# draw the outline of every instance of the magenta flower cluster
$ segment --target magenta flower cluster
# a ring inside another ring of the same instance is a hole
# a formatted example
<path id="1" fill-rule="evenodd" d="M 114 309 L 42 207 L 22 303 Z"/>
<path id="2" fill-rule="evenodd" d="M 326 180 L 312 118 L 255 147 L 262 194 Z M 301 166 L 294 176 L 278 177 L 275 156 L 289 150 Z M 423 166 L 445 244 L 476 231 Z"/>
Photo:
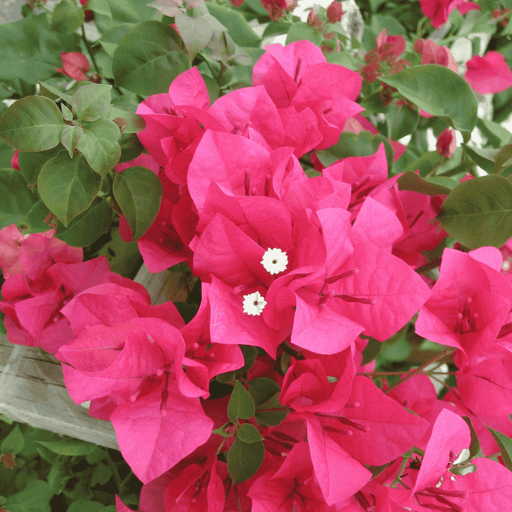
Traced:
<path id="1" fill-rule="evenodd" d="M 172 302 L 153 306 L 144 287 L 111 273 L 104 258 L 83 262 L 81 253 L 52 237 L 52 232 L 24 237 L 13 226 L 0 230 L 1 266 L 5 278 L 0 305 L 11 342 L 43 347 L 63 362 L 65 382 L 72 399 L 78 403 L 91 400 L 90 415 L 112 421 L 122 454 L 143 484 L 140 512 L 218 512 L 238 510 L 260 512 L 508 511 L 512 497 L 512 474 L 503 463 L 496 441 L 486 426 L 512 437 L 512 282 L 502 270 L 503 258 L 498 249 L 486 247 L 467 253 L 454 249 L 444 250 L 437 282 L 417 271 L 429 264 L 423 253 L 435 249 L 447 235 L 434 219 L 444 198 L 398 189 L 397 176 L 389 178 L 384 144 L 372 156 L 343 158 L 308 178 L 299 159 L 335 144 L 348 121 L 362 110 L 356 102 L 363 80 L 358 73 L 329 63 L 314 44 L 302 40 L 284 47 L 271 44 L 254 67 L 253 86 L 231 92 L 210 105 L 207 87 L 197 68 L 183 73 L 170 85 L 169 93 L 150 96 L 137 109 L 147 127 L 137 135 L 148 152 L 116 170 L 139 164 L 154 170 L 163 184 L 162 208 L 150 229 L 138 242 L 146 265 L 154 273 L 184 261 L 201 280 L 202 301 L 195 317 L 186 325 Z M 457 384 L 440 400 L 425 368 L 410 371 L 397 384 L 378 387 L 373 381 L 374 362 L 362 367 L 362 353 L 370 338 L 383 342 L 409 324 L 419 310 L 415 334 L 445 347 L 438 360 L 454 355 Z M 247 390 L 255 380 L 272 381 L 279 388 L 276 401 L 269 400 L 263 412 L 283 412 L 286 417 L 274 424 L 252 417 L 232 422 L 227 410 L 229 397 L 211 398 L 211 382 L 220 375 L 238 370 L 247 364 L 240 346 L 257 348 L 256 362 L 236 379 Z M 257 429 L 265 447 L 264 460 L 252 476 L 233 485 L 225 458 L 235 438 L 229 434 L 248 423 Z M 480 440 L 481 454 L 468 460 L 472 433 Z M 124 239 L 131 239 L 130 227 L 122 216 L 120 228 Z M 118 511 L 130 510 L 118 499 Z"/>

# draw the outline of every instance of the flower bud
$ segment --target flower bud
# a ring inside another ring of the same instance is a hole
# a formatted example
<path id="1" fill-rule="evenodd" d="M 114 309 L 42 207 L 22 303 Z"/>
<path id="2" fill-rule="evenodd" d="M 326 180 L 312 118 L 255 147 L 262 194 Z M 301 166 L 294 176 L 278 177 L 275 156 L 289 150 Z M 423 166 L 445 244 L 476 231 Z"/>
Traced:
<path id="1" fill-rule="evenodd" d="M 87 80 L 86 74 L 90 69 L 90 64 L 86 56 L 79 52 L 62 52 L 61 57 L 63 64 L 63 68 L 56 68 L 56 71 L 60 72 L 78 81 L 83 81 Z"/>
<path id="2" fill-rule="evenodd" d="M 446 158 L 450 158 L 453 154 L 456 148 L 456 142 L 455 133 L 453 129 L 447 127 L 438 137 L 436 147 L 437 152 L 442 156 Z"/>
<path id="3" fill-rule="evenodd" d="M 344 13 L 343 12 L 341 2 L 334 0 L 327 8 L 326 14 L 327 14 L 328 21 L 333 24 L 337 22 L 340 22 Z"/>

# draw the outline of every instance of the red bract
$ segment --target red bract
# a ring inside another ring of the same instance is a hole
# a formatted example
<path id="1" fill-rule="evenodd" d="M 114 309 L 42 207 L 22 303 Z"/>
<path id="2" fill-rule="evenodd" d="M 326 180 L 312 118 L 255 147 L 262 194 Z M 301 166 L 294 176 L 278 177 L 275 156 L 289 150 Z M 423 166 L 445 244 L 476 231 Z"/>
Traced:
<path id="1" fill-rule="evenodd" d="M 421 9 L 424 15 L 429 18 L 431 23 L 434 28 L 438 29 L 447 22 L 449 15 L 459 2 L 459 0 L 420 0 Z"/>
<path id="2" fill-rule="evenodd" d="M 63 68 L 56 68 L 57 71 L 66 75 L 78 81 L 83 81 L 87 80 L 86 74 L 90 69 L 90 64 L 86 56 L 79 52 L 62 52 L 61 57 L 63 65 Z"/>
<path id="3" fill-rule="evenodd" d="M 415 51 L 422 55 L 421 65 L 432 64 L 438 64 L 448 68 L 457 73 L 458 73 L 458 66 L 448 47 L 438 45 L 433 41 L 429 39 L 426 41 L 419 39 L 414 46 Z"/>
<path id="4" fill-rule="evenodd" d="M 512 410 L 512 357 L 510 351 L 498 346 L 494 347 L 487 357 L 478 359 L 473 365 L 457 372 L 457 382 L 460 400 L 478 419 L 482 423 L 491 427 L 508 436 L 512 436 L 512 425 L 510 421 L 510 410 Z"/>
<path id="5" fill-rule="evenodd" d="M 252 501 L 252 512 L 284 512 L 295 508 L 304 512 L 327 512 L 329 508 L 315 478 L 311 455 L 308 443 L 300 442 L 295 444 L 277 471 L 271 470 L 266 472 L 253 483 L 248 494 Z"/>
<path id="6" fill-rule="evenodd" d="M 476 55 L 471 58 L 466 64 L 466 72 L 464 77 L 473 90 L 480 94 L 493 94 L 501 92 L 512 86 L 512 72 L 507 64 L 503 55 L 497 52 L 491 51 L 486 53 L 484 57 Z"/>
<path id="7" fill-rule="evenodd" d="M 315 149 L 324 149 L 337 142 L 346 120 L 362 110 L 355 102 L 359 94 L 362 80 L 358 74 L 341 66 L 327 63 L 320 49 L 308 41 L 298 41 L 283 47 L 279 44 L 265 46 L 266 52 L 255 65 L 253 71 L 253 80 L 255 85 L 263 85 L 278 108 L 295 108 L 298 114 L 308 108 L 315 114 L 318 129 L 324 139 L 318 144 Z"/>
<path id="8" fill-rule="evenodd" d="M 416 333 L 435 342 L 460 349 L 457 361 L 461 366 L 469 360 L 486 352 L 495 341 L 506 319 L 512 300 L 512 290 L 506 278 L 486 264 L 476 260 L 469 255 L 453 250 L 445 249 L 441 263 L 440 276 L 432 290 L 432 295 L 421 309 L 416 325 Z"/>
<path id="9" fill-rule="evenodd" d="M 4 321 L 9 339 L 12 343 L 33 346 L 41 346 L 47 351 L 55 354 L 62 345 L 73 338 L 69 323 L 59 311 L 72 297 L 85 289 L 110 279 L 112 275 L 105 256 L 82 263 L 82 250 L 70 247 L 63 242 L 53 237 L 53 231 L 42 234 L 34 234 L 24 237 L 13 224 L 0 231 L 0 246 L 4 247 L 0 261 L 0 266 L 6 279 L 2 287 L 2 299 L 0 309 L 5 315 Z"/>

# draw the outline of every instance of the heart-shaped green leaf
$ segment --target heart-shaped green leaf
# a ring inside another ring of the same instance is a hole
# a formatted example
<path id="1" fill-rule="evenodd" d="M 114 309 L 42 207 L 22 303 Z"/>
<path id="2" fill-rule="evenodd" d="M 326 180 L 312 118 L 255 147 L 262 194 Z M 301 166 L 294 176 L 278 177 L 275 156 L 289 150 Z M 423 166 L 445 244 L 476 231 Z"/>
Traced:
<path id="1" fill-rule="evenodd" d="M 121 150 L 118 142 L 120 137 L 120 130 L 114 122 L 104 119 L 99 119 L 83 126 L 83 134 L 77 148 L 84 156 L 92 169 L 99 174 L 104 177 L 119 161 Z"/>
<path id="2" fill-rule="evenodd" d="M 180 50 L 181 40 L 174 29 L 164 23 L 156 21 L 147 21 L 136 26 L 123 37 L 114 53 L 112 68 L 116 85 L 137 93 L 146 95 L 167 92 L 170 84 L 178 75 L 190 68 L 190 63 L 187 55 Z"/>
<path id="3" fill-rule="evenodd" d="M 59 143 L 62 131 L 65 125 L 61 112 L 55 103 L 50 99 L 40 96 L 27 96 L 17 101 L 10 106 L 0 120 L 0 135 L 11 147 L 27 152 L 45 151 L 54 147 Z"/>
<path id="4" fill-rule="evenodd" d="M 99 191 L 101 186 L 101 177 L 90 168 L 82 155 L 76 155 L 72 160 L 67 153 L 63 151 L 50 160 L 42 168 L 38 180 L 38 189 L 42 199 L 46 205 L 67 228 L 70 221 L 89 207 Z"/>
<path id="5" fill-rule="evenodd" d="M 442 206 L 441 213 L 438 217 L 448 233 L 466 246 L 473 249 L 484 246 L 491 246 L 500 247 L 512 237 L 512 184 L 506 179 L 498 175 L 490 175 L 461 182 L 448 196 Z"/>

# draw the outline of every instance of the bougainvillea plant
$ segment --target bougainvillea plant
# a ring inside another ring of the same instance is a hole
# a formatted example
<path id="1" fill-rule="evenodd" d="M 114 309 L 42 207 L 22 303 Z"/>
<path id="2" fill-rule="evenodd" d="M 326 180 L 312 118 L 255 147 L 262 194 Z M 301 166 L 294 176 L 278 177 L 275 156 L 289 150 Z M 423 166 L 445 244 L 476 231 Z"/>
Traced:
<path id="1" fill-rule="evenodd" d="M 359 2 L 351 0 L 311 6 L 292 1 L 157 0 L 150 4 L 137 0 L 62 0 L 51 9 L 43 0 L 26 2 L 23 20 L 0 27 L 0 161 L 0 266 L 3 276 L 0 307 L 7 336 L 12 343 L 41 347 L 61 361 L 66 387 L 75 403 L 90 402 L 89 414 L 113 424 L 122 456 L 143 484 L 139 512 L 265 512 L 508 511 L 512 498 L 512 135 L 505 122 L 512 114 L 511 0 Z M 142 260 L 152 274 L 174 268 L 187 290 L 187 301 L 152 304 L 148 291 L 132 279 Z M 133 510 L 118 498 L 117 511 Z"/>

